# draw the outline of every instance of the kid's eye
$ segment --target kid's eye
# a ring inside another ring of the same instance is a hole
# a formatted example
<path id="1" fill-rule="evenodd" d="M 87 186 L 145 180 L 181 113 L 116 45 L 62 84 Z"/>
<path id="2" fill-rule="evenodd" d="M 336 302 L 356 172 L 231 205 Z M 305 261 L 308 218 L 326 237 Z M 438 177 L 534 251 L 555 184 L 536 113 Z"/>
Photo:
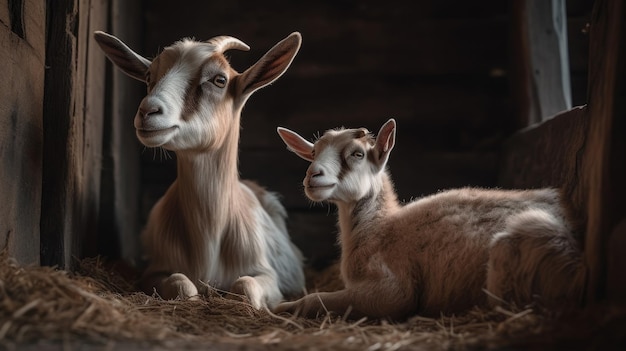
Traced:
<path id="1" fill-rule="evenodd" d="M 364 153 L 361 151 L 357 150 L 352 153 L 352 156 L 358 159 L 360 159 L 364 157 Z"/>

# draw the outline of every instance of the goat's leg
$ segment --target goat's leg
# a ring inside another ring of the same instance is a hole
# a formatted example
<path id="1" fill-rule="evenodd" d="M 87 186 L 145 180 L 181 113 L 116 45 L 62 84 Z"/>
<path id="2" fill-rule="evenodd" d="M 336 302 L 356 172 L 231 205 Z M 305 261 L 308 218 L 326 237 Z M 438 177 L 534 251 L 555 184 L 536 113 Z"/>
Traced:
<path id="1" fill-rule="evenodd" d="M 577 305 L 581 299 L 585 276 L 585 269 L 580 250 L 575 241 L 560 222 L 550 213 L 540 210 L 531 210 L 518 215 L 510 221 L 506 231 L 495 235 L 491 244 L 487 275 L 487 290 L 506 301 L 521 304 L 532 302 L 537 297 L 541 298 L 546 305 Z M 491 305 L 502 302 L 492 298 Z"/>
<path id="2" fill-rule="evenodd" d="M 254 307 L 258 309 L 266 307 L 272 309 L 282 298 L 282 294 L 280 291 L 276 277 L 270 274 L 263 274 L 255 276 L 244 276 L 237 279 L 232 285 L 230 291 L 235 294 L 245 296 L 249 299 L 250 304 Z"/>
<path id="3" fill-rule="evenodd" d="M 152 273 L 149 273 L 142 277 L 140 284 L 143 291 L 148 294 L 152 294 L 155 289 L 162 298 L 166 300 L 175 299 L 179 297 L 185 299 L 194 297 L 199 294 L 197 287 L 193 283 L 187 276 L 181 273 L 177 273 L 171 274 L 163 272 L 156 272 Z"/>
<path id="4" fill-rule="evenodd" d="M 529 281 L 527 281 L 529 277 L 515 273 L 516 267 L 520 267 L 520 261 L 521 259 L 519 249 L 515 239 L 507 232 L 502 232 L 497 234 L 491 242 L 487 267 L 487 276 L 486 287 L 489 292 L 489 303 L 493 306 L 509 302 L 514 296 L 515 291 L 514 286 L 528 288 Z M 524 298 L 530 298 L 525 293 Z"/>
<path id="5" fill-rule="evenodd" d="M 395 285 L 383 281 L 372 284 L 363 284 L 347 289 L 331 292 L 321 292 L 309 294 L 298 300 L 291 302 L 283 302 L 274 309 L 274 313 L 287 312 L 313 318 L 331 312 L 344 316 L 348 314 L 349 318 L 371 317 L 376 318 L 402 318 L 417 311 L 417 302 L 411 289 L 401 290 L 394 288 Z"/>
<path id="6" fill-rule="evenodd" d="M 341 315 L 345 314 L 353 303 L 352 292 L 347 290 L 342 290 L 334 292 L 321 292 L 309 294 L 295 301 L 279 303 L 273 310 L 276 313 L 286 312 L 303 316 L 310 318 L 314 318 L 325 315 L 329 312 L 333 312 Z"/>

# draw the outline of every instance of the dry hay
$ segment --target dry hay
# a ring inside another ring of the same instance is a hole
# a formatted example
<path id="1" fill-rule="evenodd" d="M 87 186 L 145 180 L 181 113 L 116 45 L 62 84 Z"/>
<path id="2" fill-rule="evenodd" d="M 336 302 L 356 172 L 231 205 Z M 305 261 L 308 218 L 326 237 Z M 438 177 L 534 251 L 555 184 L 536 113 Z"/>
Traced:
<path id="1" fill-rule="evenodd" d="M 13 348 L 31 345 L 40 345 L 42 341 L 75 345 L 104 345 L 110 347 L 134 345 L 131 349 L 177 348 L 200 349 L 215 347 L 222 349 L 255 350 L 263 349 L 282 350 L 435 350 L 450 349 L 455 350 L 497 348 L 508 345 L 522 345 L 529 340 L 544 340 L 541 336 L 552 329 L 554 318 L 530 309 L 473 310 L 461 316 L 442 316 L 438 318 L 415 317 L 401 323 L 373 320 L 349 321 L 337 316 L 328 316 L 314 320 L 274 315 L 266 311 L 256 311 L 243 301 L 224 298 L 216 291 L 195 301 L 167 300 L 133 291 L 132 285 L 98 258 L 80 261 L 76 274 L 47 267 L 19 267 L 3 252 L 0 256 L 0 347 Z M 329 281 L 328 277 L 322 277 L 322 281 Z"/>

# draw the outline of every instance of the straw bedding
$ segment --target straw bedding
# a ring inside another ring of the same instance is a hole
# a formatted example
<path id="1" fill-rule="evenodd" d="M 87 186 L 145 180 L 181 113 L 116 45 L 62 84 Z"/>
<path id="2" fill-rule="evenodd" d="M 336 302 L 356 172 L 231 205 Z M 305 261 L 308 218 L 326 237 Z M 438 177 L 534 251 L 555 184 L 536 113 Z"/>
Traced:
<path id="1" fill-rule="evenodd" d="M 79 262 L 76 272 L 72 273 L 47 267 L 19 267 L 3 251 L 0 255 L 0 348 L 27 348 L 47 343 L 69 345 L 101 345 L 107 348 L 146 349 L 176 349 L 299 350 L 455 350 L 556 345 L 581 346 L 580 341 L 590 338 L 590 331 L 583 333 L 555 328 L 561 318 L 529 308 L 517 309 L 512 307 L 493 310 L 476 309 L 459 316 L 442 316 L 438 318 L 413 317 L 403 322 L 391 322 L 378 320 L 345 320 L 340 316 L 327 316 L 312 320 L 254 310 L 244 301 L 225 298 L 216 291 L 195 301 L 166 300 L 133 291 L 132 283 L 101 258 L 86 259 Z M 336 272 L 332 270 L 323 274 L 315 272 L 309 275 L 309 283 L 320 290 L 330 290 L 337 287 Z"/>

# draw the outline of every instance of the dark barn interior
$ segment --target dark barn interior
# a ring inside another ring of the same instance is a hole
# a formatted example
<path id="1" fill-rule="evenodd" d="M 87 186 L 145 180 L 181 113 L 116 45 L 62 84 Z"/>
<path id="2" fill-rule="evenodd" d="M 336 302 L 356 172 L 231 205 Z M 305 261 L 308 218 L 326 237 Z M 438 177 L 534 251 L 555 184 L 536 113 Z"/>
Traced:
<path id="1" fill-rule="evenodd" d="M 397 142 L 389 166 L 400 198 L 406 201 L 444 189 L 467 186 L 512 188 L 563 187 L 587 230 L 580 239 L 589 271 L 585 307 L 623 306 L 626 301 L 625 259 L 626 247 L 625 167 L 626 125 L 626 5 L 624 0 L 463 0 L 375 1 L 328 0 L 312 2 L 273 0 L 256 2 L 240 1 L 7 0 L 0 2 L 0 76 L 4 77 L 0 97 L 0 193 L 6 198 L 0 206 L 0 243 L 10 256 L 23 265 L 55 266 L 72 271 L 78 259 L 100 255 L 138 270 L 142 267 L 139 234 L 151 207 L 176 177 L 176 154 L 144 147 L 137 141 L 132 122 L 145 85 L 126 76 L 110 64 L 92 39 L 93 30 L 110 31 L 146 57 L 154 57 L 162 48 L 185 36 L 203 40 L 219 35 L 232 35 L 251 46 L 250 52 L 229 51 L 231 64 L 240 72 L 252 64 L 275 43 L 295 30 L 303 35 L 302 47 L 289 69 L 278 81 L 254 94 L 243 109 L 239 164 L 242 178 L 253 179 L 280 195 L 289 213 L 289 232 L 313 269 L 324 269 L 338 258 L 334 207 L 313 204 L 304 196 L 301 183 L 308 165 L 287 150 L 275 131 L 281 125 L 311 138 L 332 127 L 365 127 L 374 132 L 391 116 L 398 122 Z"/>

